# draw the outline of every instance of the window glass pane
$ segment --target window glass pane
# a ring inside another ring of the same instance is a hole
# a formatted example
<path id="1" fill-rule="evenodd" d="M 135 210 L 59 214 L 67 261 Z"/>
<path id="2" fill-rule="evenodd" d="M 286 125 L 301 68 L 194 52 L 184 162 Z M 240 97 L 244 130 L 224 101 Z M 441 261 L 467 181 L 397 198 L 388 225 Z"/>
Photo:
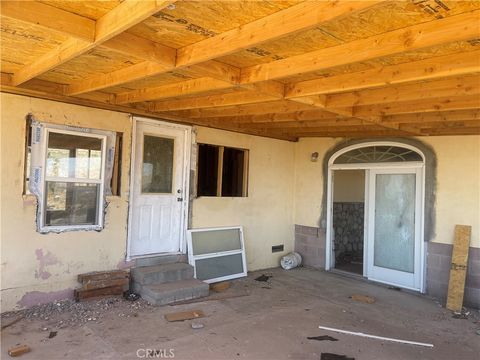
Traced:
<path id="1" fill-rule="evenodd" d="M 198 150 L 198 175 L 197 196 L 216 196 L 217 192 L 217 183 L 218 179 L 217 175 L 218 171 L 218 164 L 219 148 L 216 146 L 208 145 L 204 144 L 200 144 Z"/>
<path id="2" fill-rule="evenodd" d="M 142 193 L 172 193 L 173 171 L 174 143 L 174 139 L 145 135 L 144 138 L 143 161 L 142 172 Z"/>
<path id="3" fill-rule="evenodd" d="M 244 154 L 244 150 L 235 149 L 231 148 L 224 148 L 223 161 L 222 184 L 222 196 L 240 197 L 243 196 L 243 188 Z"/>
<path id="4" fill-rule="evenodd" d="M 412 273 L 414 272 L 415 221 L 415 174 L 376 174 L 375 203 L 374 263 L 377 266 Z"/>
<path id="5" fill-rule="evenodd" d="M 196 274 L 196 278 L 200 280 L 205 280 L 217 278 L 230 275 L 239 274 L 244 272 L 242 257 L 242 254 L 235 254 L 233 255 L 229 255 L 211 258 L 199 259 L 195 261 Z"/>
<path id="6" fill-rule="evenodd" d="M 225 229 L 223 230 L 217 230 L 194 232 L 191 233 L 192 239 L 192 251 L 193 255 L 198 255 L 235 250 L 241 250 L 240 229 Z"/>
<path id="7" fill-rule="evenodd" d="M 61 182 L 53 182 L 47 181 L 46 188 L 46 198 L 45 225 L 50 226 L 87 225 L 94 225 L 98 224 L 98 203 L 100 188 L 100 184 L 96 184 Z"/>
<path id="8" fill-rule="evenodd" d="M 51 132 L 49 134 L 47 155 L 46 174 L 47 177 L 72 177 L 90 179 L 101 179 L 101 165 L 102 161 L 101 157 L 102 143 L 102 139 L 84 136 L 78 136 L 74 135 Z"/>
<path id="9" fill-rule="evenodd" d="M 421 155 L 412 150 L 401 147 L 393 146 L 369 146 L 367 147 L 354 149 L 339 156 L 334 162 L 336 164 L 361 163 L 376 163 L 391 162 L 414 161 L 422 161 Z"/>

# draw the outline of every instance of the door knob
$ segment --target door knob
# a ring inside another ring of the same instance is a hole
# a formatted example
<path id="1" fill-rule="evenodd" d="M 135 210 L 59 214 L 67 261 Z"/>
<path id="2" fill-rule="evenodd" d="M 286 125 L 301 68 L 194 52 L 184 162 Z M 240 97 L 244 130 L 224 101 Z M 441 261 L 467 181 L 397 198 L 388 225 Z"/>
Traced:
<path id="1" fill-rule="evenodd" d="M 183 201 L 183 198 L 179 197 L 180 198 L 177 198 L 178 203 L 179 202 Z"/>

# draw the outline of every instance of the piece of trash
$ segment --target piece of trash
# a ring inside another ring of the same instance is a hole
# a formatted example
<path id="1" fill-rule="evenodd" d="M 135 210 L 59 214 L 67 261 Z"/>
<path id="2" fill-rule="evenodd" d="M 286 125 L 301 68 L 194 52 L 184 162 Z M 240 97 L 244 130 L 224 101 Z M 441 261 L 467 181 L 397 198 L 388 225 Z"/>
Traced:
<path id="1" fill-rule="evenodd" d="M 300 254 L 296 252 L 292 252 L 282 257 L 280 263 L 281 267 L 286 270 L 289 270 L 301 265 L 302 261 L 302 258 Z"/>
<path id="2" fill-rule="evenodd" d="M 202 323 L 200 323 L 192 322 L 191 327 L 193 329 L 200 329 L 204 328 L 204 324 Z"/>
<path id="3" fill-rule="evenodd" d="M 136 300 L 140 299 L 140 295 L 136 293 L 129 290 L 128 290 L 123 293 L 123 297 L 128 301 L 138 301 Z"/>
<path id="4" fill-rule="evenodd" d="M 348 297 L 350 298 L 350 299 L 361 302 L 371 304 L 375 303 L 375 298 L 367 295 L 355 294 Z"/>
<path id="5" fill-rule="evenodd" d="M 468 314 L 470 313 L 466 313 L 460 312 L 462 313 L 456 312 L 452 315 L 452 318 L 459 319 L 468 319 Z"/>
<path id="6" fill-rule="evenodd" d="M 217 283 L 211 284 L 210 285 L 210 290 L 211 290 L 218 293 L 218 292 L 222 292 L 230 288 L 230 282 L 226 281 L 225 281 Z"/>
<path id="7" fill-rule="evenodd" d="M 262 275 L 254 279 L 255 280 L 261 282 L 265 282 L 269 280 L 272 276 L 268 276 L 264 274 L 262 274 Z"/>
<path id="8" fill-rule="evenodd" d="M 338 341 L 338 339 L 332 337 L 327 335 L 322 335 L 324 336 L 307 337 L 308 340 L 312 340 L 325 341 L 325 340 L 330 341 Z"/>
<path id="9" fill-rule="evenodd" d="M 320 360 L 355 360 L 355 358 L 352 358 L 345 355 L 341 355 L 332 353 L 322 353 L 321 356 Z"/>
<path id="10" fill-rule="evenodd" d="M 8 349 L 8 354 L 12 357 L 16 357 L 24 354 L 30 352 L 30 347 L 26 345 L 19 345 Z"/>
<path id="11" fill-rule="evenodd" d="M 399 343 L 415 345 L 429 347 L 434 347 L 434 345 L 433 344 L 417 342 L 413 341 L 397 339 L 378 336 L 374 335 L 366 334 L 359 332 L 355 332 L 344 330 L 333 328 L 321 326 L 319 326 L 319 329 L 331 331 L 345 334 L 357 336 L 370 338 L 382 340 L 395 342 Z"/>
<path id="12" fill-rule="evenodd" d="M 48 338 L 50 339 L 55 337 L 57 335 L 57 331 L 51 331 L 49 334 Z"/>
<path id="13" fill-rule="evenodd" d="M 476 332 L 477 335 L 480 335 L 480 330 L 479 328 Z"/>
<path id="14" fill-rule="evenodd" d="M 401 291 L 402 289 L 400 287 L 392 286 L 388 286 L 388 289 L 397 291 Z"/>
<path id="15" fill-rule="evenodd" d="M 189 311 L 166 314 L 165 315 L 165 319 L 170 322 L 181 321 L 193 319 L 200 318 L 205 316 L 202 310 L 195 310 L 193 311 Z"/>

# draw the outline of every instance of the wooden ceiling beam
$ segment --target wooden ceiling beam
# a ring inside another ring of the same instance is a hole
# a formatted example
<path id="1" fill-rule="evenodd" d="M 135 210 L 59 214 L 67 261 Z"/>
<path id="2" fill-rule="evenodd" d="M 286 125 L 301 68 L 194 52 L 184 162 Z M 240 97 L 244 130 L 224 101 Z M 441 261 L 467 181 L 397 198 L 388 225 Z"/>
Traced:
<path id="1" fill-rule="evenodd" d="M 244 90 L 246 91 L 239 91 L 225 94 L 204 96 L 182 99 L 176 99 L 153 102 L 151 106 L 152 111 L 160 112 L 193 109 L 211 108 L 227 106 L 232 106 L 244 104 L 254 104 L 275 100 L 277 98 L 252 91 Z"/>
<path id="2" fill-rule="evenodd" d="M 318 109 L 307 110 L 290 113 L 276 113 L 257 115 L 246 115 L 225 117 L 225 116 L 214 117 L 202 119 L 197 118 L 193 120 L 200 120 L 212 122 L 239 123 L 237 124 L 246 123 L 270 123 L 300 121 L 312 121 L 326 119 L 330 120 L 342 117 L 335 117 L 337 115 Z"/>
<path id="3" fill-rule="evenodd" d="M 459 96 L 480 94 L 480 77 L 478 76 L 457 77 L 453 77 L 437 80 L 433 80 L 411 84 L 406 84 L 391 86 L 375 89 L 370 89 L 347 93 L 333 94 L 326 96 L 326 105 L 331 108 L 342 107 L 349 107 L 374 104 L 389 103 L 400 101 L 407 101 L 446 97 L 455 97 Z"/>
<path id="4" fill-rule="evenodd" d="M 243 127 L 254 128 L 277 129 L 300 128 L 322 127 L 329 126 L 354 126 L 365 125 L 365 121 L 358 119 L 330 119 L 307 121 L 298 121 L 284 122 L 262 123 L 239 123 L 238 126 Z"/>
<path id="5" fill-rule="evenodd" d="M 428 123 L 426 122 L 431 123 L 435 122 L 439 123 L 446 122 L 468 120 L 476 120 L 480 119 L 480 110 L 476 109 L 477 110 L 466 110 L 454 111 L 434 112 L 426 113 L 410 114 L 390 115 L 382 117 L 382 122 L 389 123 L 387 122 L 403 124 Z"/>
<path id="6" fill-rule="evenodd" d="M 173 97 L 177 97 L 196 94 L 216 90 L 222 90 L 232 88 L 232 85 L 228 82 L 223 81 L 210 78 L 198 78 L 160 86 L 156 87 L 130 91 L 118 94 L 116 95 L 116 104 L 122 104 L 139 102 L 162 99 Z"/>
<path id="7" fill-rule="evenodd" d="M 398 53 L 420 49 L 457 41 L 476 39 L 480 36 L 480 30 L 478 26 L 478 19 L 480 15 L 480 10 L 466 13 L 407 27 L 339 45 L 263 64 L 242 68 L 241 83 L 252 83 L 262 81 L 278 79 L 299 74 L 317 71 L 337 66 L 365 61 Z"/>
<path id="8" fill-rule="evenodd" d="M 126 0 L 97 20 L 95 24 L 95 34 L 94 41 L 86 41 L 75 38 L 70 38 L 58 47 L 50 51 L 37 59 L 32 63 L 26 65 L 14 73 L 12 80 L 15 87 L 54 68 L 86 52 L 146 19 L 172 3 L 172 1 L 148 0 Z"/>
<path id="9" fill-rule="evenodd" d="M 423 99 L 415 101 L 408 101 L 377 105 L 370 105 L 354 107 L 353 116 L 370 116 L 417 113 L 430 112 L 450 111 L 455 110 L 477 110 L 480 106 L 480 97 L 477 95 L 469 95 L 470 96 L 440 98 L 436 99 Z"/>
<path id="10" fill-rule="evenodd" d="M 448 55 L 400 64 L 381 67 L 363 71 L 304 81 L 296 83 L 286 84 L 285 98 L 299 97 L 322 94 L 327 94 L 360 90 L 370 88 L 435 79 L 453 76 L 461 76 L 476 73 L 480 73 L 480 50 L 456 54 Z"/>
<path id="11" fill-rule="evenodd" d="M 376 1 L 306 1 L 259 19 L 218 35 L 179 49 L 177 53 L 177 66 L 187 66 L 228 55 L 267 41 L 271 41 L 292 34 L 310 29 L 324 22 L 343 17 L 375 5 L 382 1 Z"/>
<path id="12" fill-rule="evenodd" d="M 24 22 L 31 23 L 46 29 L 55 31 L 84 41 L 91 42 L 95 41 L 95 21 L 91 19 L 45 4 L 35 1 L 0 1 L 0 12 L 2 17 L 10 18 Z"/>
<path id="13" fill-rule="evenodd" d="M 256 104 L 250 104 L 218 107 L 202 109 L 193 109 L 174 112 L 179 116 L 184 116 L 187 118 L 199 118 L 222 117 L 233 116 L 254 115 L 274 113 L 289 113 L 306 110 L 312 110 L 312 107 L 307 105 L 283 100 L 279 100 L 277 101 L 264 102 L 260 105 Z"/>

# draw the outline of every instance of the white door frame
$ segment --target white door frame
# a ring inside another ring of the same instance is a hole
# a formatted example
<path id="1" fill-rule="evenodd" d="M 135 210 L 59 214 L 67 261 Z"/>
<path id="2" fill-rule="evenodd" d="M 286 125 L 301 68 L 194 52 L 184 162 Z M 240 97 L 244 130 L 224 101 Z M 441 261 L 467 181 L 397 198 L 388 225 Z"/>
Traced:
<path id="1" fill-rule="evenodd" d="M 129 191 L 128 220 L 126 261 L 136 258 L 152 257 L 166 255 L 171 255 L 172 253 L 151 254 L 135 256 L 131 256 L 131 229 L 133 196 L 134 192 L 133 190 L 134 182 L 133 180 L 136 157 L 136 135 L 137 123 L 139 122 L 160 127 L 181 130 L 185 131 L 184 156 L 184 167 L 182 183 L 183 193 L 180 195 L 183 197 L 182 206 L 182 210 L 180 240 L 180 254 L 186 254 L 187 249 L 186 240 L 186 233 L 188 226 L 188 222 L 190 191 L 190 165 L 192 142 L 192 126 L 184 125 L 142 117 L 132 116 L 132 128 L 131 147 L 130 168 Z"/>
<path id="2" fill-rule="evenodd" d="M 334 256 L 332 256 L 333 243 L 333 219 L 332 215 L 333 207 L 333 171 L 338 170 L 352 170 L 357 169 L 361 170 L 380 169 L 411 168 L 421 168 L 421 195 L 420 232 L 419 236 L 421 244 L 420 249 L 420 292 L 425 293 L 426 289 L 426 245 L 424 241 L 424 222 L 425 200 L 425 156 L 421 150 L 411 145 L 392 141 L 379 141 L 377 142 L 367 142 L 349 146 L 338 151 L 331 156 L 328 162 L 327 178 L 326 227 L 325 271 L 330 271 L 334 266 Z M 396 162 L 388 163 L 365 163 L 343 164 L 334 164 L 334 162 L 340 155 L 357 148 L 369 147 L 370 146 L 396 146 L 412 150 L 421 155 L 423 161 Z M 366 254 L 368 235 L 368 228 L 366 220 L 369 215 L 367 206 L 365 206 L 365 211 L 364 216 L 365 220 L 364 233 L 364 274 L 366 274 L 368 256 L 367 258 Z M 368 195 L 369 171 L 366 171 L 365 186 L 365 204 L 367 203 Z"/>

